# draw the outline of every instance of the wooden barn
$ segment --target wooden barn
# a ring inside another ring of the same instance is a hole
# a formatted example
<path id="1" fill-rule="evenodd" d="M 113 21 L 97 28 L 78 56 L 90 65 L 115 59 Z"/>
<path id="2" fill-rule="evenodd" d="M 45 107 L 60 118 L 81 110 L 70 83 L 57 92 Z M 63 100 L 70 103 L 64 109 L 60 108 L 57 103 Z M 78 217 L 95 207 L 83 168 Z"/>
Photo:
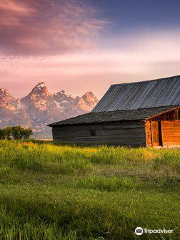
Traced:
<path id="1" fill-rule="evenodd" d="M 144 146 L 151 147 L 164 146 L 162 147 L 180 146 L 180 76 L 176 76 L 155 80 L 145 81 L 112 85 L 92 111 L 92 112 L 48 125 L 48 126 L 52 127 L 53 140 L 67 143 L 97 145 L 101 144 L 129 146 L 135 147 Z"/>

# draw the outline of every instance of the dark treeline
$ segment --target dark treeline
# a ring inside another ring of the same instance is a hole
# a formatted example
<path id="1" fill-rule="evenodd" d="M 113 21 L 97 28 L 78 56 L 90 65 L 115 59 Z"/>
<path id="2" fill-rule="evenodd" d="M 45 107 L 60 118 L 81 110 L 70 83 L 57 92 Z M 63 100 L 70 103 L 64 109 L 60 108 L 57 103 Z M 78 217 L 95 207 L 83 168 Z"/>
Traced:
<path id="1" fill-rule="evenodd" d="M 30 137 L 33 133 L 31 128 L 26 128 L 28 129 L 21 127 L 23 126 L 13 126 L 15 127 L 8 126 L 8 127 L 1 129 L 0 130 L 0 139 L 14 139 L 18 140 L 25 139 L 29 139 Z"/>

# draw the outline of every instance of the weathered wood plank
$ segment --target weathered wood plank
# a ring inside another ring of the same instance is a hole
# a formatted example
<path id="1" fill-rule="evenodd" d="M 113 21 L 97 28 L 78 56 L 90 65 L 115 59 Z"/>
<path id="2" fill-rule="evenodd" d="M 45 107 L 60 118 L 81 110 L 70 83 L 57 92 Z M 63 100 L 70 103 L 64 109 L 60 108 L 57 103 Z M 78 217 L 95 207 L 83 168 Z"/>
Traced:
<path id="1" fill-rule="evenodd" d="M 162 125 L 163 141 L 163 146 L 180 145 L 180 122 L 178 121 L 162 121 Z"/>

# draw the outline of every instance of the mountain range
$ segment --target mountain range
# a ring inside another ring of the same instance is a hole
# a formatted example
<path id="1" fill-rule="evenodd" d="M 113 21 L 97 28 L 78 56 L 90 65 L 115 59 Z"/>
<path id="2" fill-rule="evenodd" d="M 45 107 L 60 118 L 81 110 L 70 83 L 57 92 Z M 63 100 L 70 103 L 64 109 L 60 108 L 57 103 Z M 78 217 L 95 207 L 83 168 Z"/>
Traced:
<path id="1" fill-rule="evenodd" d="M 68 94 L 63 90 L 53 94 L 48 91 L 47 87 L 43 81 L 34 87 L 28 95 L 22 98 L 16 98 L 11 95 L 9 91 L 3 88 L 0 89 L 0 128 L 8 126 L 15 126 L 20 125 L 26 127 L 31 127 L 34 133 L 38 135 L 39 133 L 44 134 L 50 134 L 50 130 L 47 126 L 47 124 L 57 121 L 72 117 L 89 112 L 98 102 L 98 100 L 91 91 L 87 92 L 82 96 L 78 96 L 74 97 Z"/>

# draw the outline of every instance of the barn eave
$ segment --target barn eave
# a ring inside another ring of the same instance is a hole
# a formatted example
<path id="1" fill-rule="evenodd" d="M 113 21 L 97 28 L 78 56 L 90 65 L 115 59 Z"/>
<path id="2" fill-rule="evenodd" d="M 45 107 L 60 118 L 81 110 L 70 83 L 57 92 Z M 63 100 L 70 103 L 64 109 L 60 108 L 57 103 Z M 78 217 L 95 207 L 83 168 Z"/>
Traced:
<path id="1" fill-rule="evenodd" d="M 149 108 L 145 109 L 127 110 L 116 111 L 102 112 L 92 112 L 75 117 L 64 120 L 54 123 L 47 125 L 50 127 L 56 127 L 72 125 L 80 125 L 97 124 L 112 123 L 128 121 L 146 121 L 151 119 L 156 116 L 158 116 L 162 114 L 172 110 L 178 108 L 177 106 L 166 106 L 168 107 Z"/>

